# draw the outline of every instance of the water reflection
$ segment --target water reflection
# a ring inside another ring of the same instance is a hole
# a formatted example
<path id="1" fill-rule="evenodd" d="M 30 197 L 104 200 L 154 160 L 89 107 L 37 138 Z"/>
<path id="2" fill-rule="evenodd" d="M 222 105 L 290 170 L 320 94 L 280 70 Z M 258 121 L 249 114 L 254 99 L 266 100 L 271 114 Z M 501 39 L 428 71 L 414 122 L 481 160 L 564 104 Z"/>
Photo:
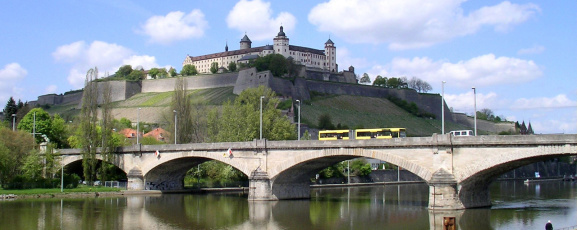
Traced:
<path id="1" fill-rule="evenodd" d="M 428 186 L 424 184 L 343 188 L 332 188 L 312 189 L 310 200 L 298 200 L 267 202 L 249 202 L 244 194 L 209 194 L 205 195 L 175 194 L 156 196 L 135 196 L 115 198 L 101 198 L 26 200 L 0 202 L 0 229 L 300 229 L 424 229 L 443 229 L 443 217 L 456 217 L 457 229 L 541 229 L 549 218 L 557 228 L 577 225 L 576 183 L 558 182 L 525 185 L 521 182 L 498 182 L 490 187 L 494 206 L 490 208 L 453 211 L 433 211 L 427 209 L 428 199 Z"/>

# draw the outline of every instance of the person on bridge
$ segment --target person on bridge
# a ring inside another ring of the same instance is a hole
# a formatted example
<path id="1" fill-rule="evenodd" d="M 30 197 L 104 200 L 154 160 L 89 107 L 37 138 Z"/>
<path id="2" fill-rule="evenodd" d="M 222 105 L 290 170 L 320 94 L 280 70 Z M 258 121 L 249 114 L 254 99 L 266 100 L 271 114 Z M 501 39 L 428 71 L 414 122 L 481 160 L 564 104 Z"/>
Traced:
<path id="1" fill-rule="evenodd" d="M 553 228 L 552 224 L 550 220 L 547 221 L 549 222 L 545 225 L 545 229 L 548 230 L 553 230 Z"/>

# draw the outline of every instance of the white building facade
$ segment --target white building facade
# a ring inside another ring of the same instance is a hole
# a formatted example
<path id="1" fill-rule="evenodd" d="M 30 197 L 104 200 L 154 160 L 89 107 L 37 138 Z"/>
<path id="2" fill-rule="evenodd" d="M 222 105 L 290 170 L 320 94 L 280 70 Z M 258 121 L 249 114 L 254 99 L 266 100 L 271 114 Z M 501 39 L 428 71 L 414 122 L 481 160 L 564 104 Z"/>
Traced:
<path id="1" fill-rule="evenodd" d="M 246 34 L 240 41 L 240 50 L 228 51 L 228 45 L 225 46 L 225 51 L 223 52 L 199 56 L 191 56 L 187 55 L 182 66 L 190 64 L 194 65 L 199 73 L 210 73 L 211 64 L 214 62 L 218 63 L 218 66 L 227 68 L 231 62 L 240 63 L 247 63 L 253 59 L 271 54 L 280 54 L 287 58 L 291 57 L 296 63 L 304 65 L 308 68 L 320 69 L 332 72 L 338 72 L 338 67 L 336 60 L 336 48 L 333 42 L 329 38 L 325 44 L 324 50 L 320 50 L 311 48 L 291 45 L 289 43 L 289 38 L 285 34 L 282 25 L 278 34 L 273 40 L 273 45 L 269 45 L 251 48 L 252 43 Z"/>

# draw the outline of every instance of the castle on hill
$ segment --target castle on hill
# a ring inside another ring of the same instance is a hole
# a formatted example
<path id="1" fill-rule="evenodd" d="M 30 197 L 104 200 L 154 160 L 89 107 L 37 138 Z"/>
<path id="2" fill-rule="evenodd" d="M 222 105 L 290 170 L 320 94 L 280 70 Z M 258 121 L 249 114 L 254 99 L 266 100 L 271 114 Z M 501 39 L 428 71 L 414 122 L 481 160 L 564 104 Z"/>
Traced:
<path id="1" fill-rule="evenodd" d="M 289 39 L 284 32 L 282 25 L 277 35 L 273 40 L 273 45 L 268 45 L 256 47 L 251 47 L 252 42 L 246 34 L 240 41 L 240 50 L 228 51 L 228 45 L 225 46 L 225 51 L 223 52 L 193 57 L 188 55 L 183 62 L 183 66 L 189 64 L 194 65 L 199 73 L 210 73 L 211 64 L 215 62 L 221 67 L 226 67 L 233 62 L 237 64 L 242 63 L 247 63 L 251 60 L 271 54 L 280 54 L 287 58 L 291 58 L 297 63 L 305 66 L 311 69 L 317 69 L 332 72 L 338 72 L 338 65 L 336 62 L 336 48 L 330 37 L 325 43 L 324 50 L 315 49 L 306 47 L 291 45 L 289 43 Z"/>

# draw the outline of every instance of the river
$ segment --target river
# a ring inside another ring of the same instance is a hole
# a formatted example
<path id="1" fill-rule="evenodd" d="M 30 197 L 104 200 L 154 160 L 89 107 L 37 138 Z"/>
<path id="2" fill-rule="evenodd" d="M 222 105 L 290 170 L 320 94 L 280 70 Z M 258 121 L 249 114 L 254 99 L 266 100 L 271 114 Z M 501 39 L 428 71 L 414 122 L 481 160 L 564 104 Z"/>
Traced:
<path id="1" fill-rule="evenodd" d="M 313 229 L 442 229 L 442 217 L 455 217 L 458 229 L 543 229 L 546 222 L 551 220 L 555 228 L 577 226 L 577 182 L 545 182 L 526 185 L 521 181 L 499 181 L 490 186 L 493 206 L 489 208 L 444 212 L 427 210 L 428 188 L 426 184 L 416 184 L 312 189 L 310 200 L 296 200 L 269 202 L 248 202 L 245 194 L 236 193 L 220 194 L 170 194 L 150 196 L 134 196 L 114 198 L 109 197 L 68 199 L 36 199 L 5 201 L 0 201 L 0 229 L 296 229 L 300 230 Z"/>

